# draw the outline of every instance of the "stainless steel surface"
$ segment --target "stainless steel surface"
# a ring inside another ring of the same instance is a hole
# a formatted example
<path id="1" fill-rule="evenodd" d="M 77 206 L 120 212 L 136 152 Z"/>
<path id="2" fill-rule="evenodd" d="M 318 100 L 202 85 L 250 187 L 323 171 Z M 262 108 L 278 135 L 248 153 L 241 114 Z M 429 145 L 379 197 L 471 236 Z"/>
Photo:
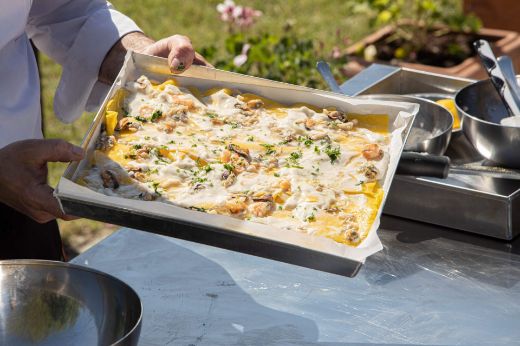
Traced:
<path id="1" fill-rule="evenodd" d="M 520 338 L 520 267 L 519 242 L 505 242 L 460 232 L 447 231 L 437 227 L 385 216 L 380 233 L 385 250 L 369 258 L 357 277 L 351 279 L 243 254 L 127 229 L 121 230 L 74 259 L 75 263 L 92 267 L 116 275 L 132 285 L 142 298 L 145 308 L 141 345 L 245 346 L 269 346 L 449 345 L 518 345 Z"/>
<path id="2" fill-rule="evenodd" d="M 515 73 L 514 65 L 512 59 L 508 56 L 500 56 L 497 60 L 499 66 L 503 74 L 507 84 L 517 105 L 520 105 L 520 88 L 517 82 L 516 71 Z"/>
<path id="3" fill-rule="evenodd" d="M 450 166 L 450 174 L 461 174 L 476 175 L 482 177 L 490 177 L 495 178 L 516 180 L 520 180 L 520 172 L 516 170 L 509 169 L 498 167 L 480 165 L 468 164 L 463 165 Z"/>
<path id="4" fill-rule="evenodd" d="M 444 99 L 453 99 L 453 95 L 448 94 L 444 93 L 413 93 L 411 94 L 406 95 L 408 96 L 412 96 L 422 98 L 436 102 L 434 101 L 436 101 Z"/>
<path id="5" fill-rule="evenodd" d="M 462 125 L 463 131 L 467 136 L 470 141 L 483 157 L 504 166 L 514 168 L 520 168 L 520 127 L 500 125 L 500 121 L 508 115 L 507 111 L 492 84 L 490 80 L 483 80 L 467 86 L 461 89 L 457 94 L 455 98 L 457 109 L 462 117 Z"/>
<path id="6" fill-rule="evenodd" d="M 134 290 L 120 280 L 96 270 L 66 263 L 36 260 L 14 260 L 10 261 L 0 261 L 0 345 L 9 345 L 137 345 L 140 333 L 142 317 L 142 308 L 140 299 Z"/>
<path id="7" fill-rule="evenodd" d="M 372 64 L 367 68 L 342 84 L 340 86 L 344 94 L 354 96 L 362 94 L 399 94 L 403 95 L 421 93 L 441 93 L 454 96 L 457 91 L 470 83 L 474 82 L 474 80 L 461 78 L 451 77 L 444 75 L 424 72 L 407 68 L 403 68 L 378 64 Z"/>
<path id="8" fill-rule="evenodd" d="M 507 109 L 508 109 L 508 115 L 520 115 L 520 100 L 518 100 L 515 94 L 513 94 L 508 84 L 500 66 L 493 52 L 489 43 L 485 39 L 481 39 L 474 42 L 474 46 L 481 60 L 483 65 L 489 76 L 492 83 Z"/>
<path id="9" fill-rule="evenodd" d="M 422 178 L 395 176 L 385 207 L 384 213 L 401 217 L 508 240 L 520 234 L 520 183 L 517 181 L 463 174 L 451 175 L 445 180 L 430 178 Z M 454 96 L 458 90 L 474 82 L 473 80 L 451 77 L 403 68 L 397 68 L 374 64 L 343 84 L 341 88 L 353 94 L 387 93 L 392 94 L 433 93 L 446 93 Z M 471 145 L 462 132 L 452 134 L 450 145 L 446 152 L 454 165 L 470 165 L 493 166 L 493 163 L 487 160 Z"/>
<path id="10" fill-rule="evenodd" d="M 417 97 L 400 95 L 374 94 L 361 96 L 363 98 L 399 102 L 417 103 L 420 107 L 419 112 L 416 116 L 411 130 L 406 142 L 404 149 L 408 151 L 423 152 L 435 155 L 443 155 L 447 148 L 451 137 L 451 131 L 453 124 L 453 117 L 448 110 L 432 101 Z"/>
<path id="11" fill-rule="evenodd" d="M 324 61 L 318 61 L 316 67 L 317 69 L 321 75 L 325 80 L 332 91 L 338 93 L 342 93 L 342 92 L 331 71 L 330 67 L 328 63 Z"/>

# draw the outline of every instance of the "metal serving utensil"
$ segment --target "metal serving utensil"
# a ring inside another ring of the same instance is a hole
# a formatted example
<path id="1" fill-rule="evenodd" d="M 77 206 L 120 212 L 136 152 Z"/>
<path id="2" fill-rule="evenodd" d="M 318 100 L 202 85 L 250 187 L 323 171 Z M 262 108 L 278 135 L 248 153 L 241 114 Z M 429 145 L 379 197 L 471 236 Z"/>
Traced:
<path id="1" fill-rule="evenodd" d="M 517 78 L 512 59 L 508 56 L 502 56 L 497 59 L 499 67 L 500 67 L 504 75 L 507 85 L 508 85 L 517 104 L 520 104 L 520 88 L 517 82 Z M 501 120 L 501 125 L 514 126 L 520 126 L 520 117 L 516 116 L 517 117 L 508 117 Z"/>
<path id="2" fill-rule="evenodd" d="M 509 85 L 506 81 L 507 80 L 501 67 L 496 58 L 488 41 L 481 39 L 474 42 L 475 49 L 480 58 L 485 69 L 509 112 L 510 117 L 520 115 L 520 98 L 515 97 L 515 96 Z"/>
<path id="3" fill-rule="evenodd" d="M 342 90 L 340 88 L 331 71 L 330 67 L 328 63 L 324 61 L 318 61 L 316 67 L 323 78 L 324 78 L 328 85 L 330 89 L 334 92 L 343 94 Z"/>

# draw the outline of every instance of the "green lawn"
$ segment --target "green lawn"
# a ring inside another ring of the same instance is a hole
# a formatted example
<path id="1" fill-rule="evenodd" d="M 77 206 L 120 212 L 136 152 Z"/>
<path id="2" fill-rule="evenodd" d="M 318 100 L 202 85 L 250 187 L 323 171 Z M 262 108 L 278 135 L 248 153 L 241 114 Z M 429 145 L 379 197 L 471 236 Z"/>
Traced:
<path id="1" fill-rule="evenodd" d="M 291 23 L 295 34 L 300 37 L 315 40 L 317 45 L 322 44 L 326 53 L 335 45 L 341 45 L 345 37 L 355 40 L 370 32 L 367 18 L 354 18 L 348 11 L 349 4 L 360 0 L 295 0 L 277 1 L 269 0 L 237 1 L 238 4 L 251 6 L 262 11 L 263 15 L 249 33 L 268 32 L 274 34 L 281 34 L 285 24 Z M 213 44 L 221 49 L 227 32 L 226 24 L 220 21 L 216 8 L 219 1 L 211 1 L 193 0 L 189 1 L 171 0 L 148 0 L 134 1 L 112 0 L 111 2 L 121 11 L 133 18 L 148 35 L 155 39 L 177 33 L 189 36 L 196 48 Z M 52 107 L 53 97 L 61 69 L 44 55 L 41 60 L 45 133 L 48 138 L 64 138 L 75 144 L 79 144 L 93 116 L 87 114 L 71 125 L 62 124 L 56 119 Z M 70 222 L 61 222 L 62 233 L 66 241 L 76 234 L 94 234 L 108 226 L 88 220 L 78 220 Z M 50 181 L 52 185 L 56 184 L 65 167 L 63 164 L 51 164 L 50 169 Z M 461 0 L 452 0 L 459 5 Z"/>

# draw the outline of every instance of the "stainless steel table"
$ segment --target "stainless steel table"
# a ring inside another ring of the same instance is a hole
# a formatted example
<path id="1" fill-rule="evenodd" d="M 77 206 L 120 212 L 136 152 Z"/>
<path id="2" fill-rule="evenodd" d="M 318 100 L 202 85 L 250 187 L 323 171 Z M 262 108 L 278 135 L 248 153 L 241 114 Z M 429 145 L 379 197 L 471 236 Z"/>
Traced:
<path id="1" fill-rule="evenodd" d="M 72 262 L 102 270 L 127 282 L 139 293 L 144 305 L 144 317 L 140 345 L 374 345 L 505 345 L 520 344 L 520 241 L 505 242 L 384 216 L 380 236 L 384 245 L 383 251 L 369 258 L 356 278 L 347 278 L 229 251 L 129 229 L 122 229 L 78 257 Z"/>

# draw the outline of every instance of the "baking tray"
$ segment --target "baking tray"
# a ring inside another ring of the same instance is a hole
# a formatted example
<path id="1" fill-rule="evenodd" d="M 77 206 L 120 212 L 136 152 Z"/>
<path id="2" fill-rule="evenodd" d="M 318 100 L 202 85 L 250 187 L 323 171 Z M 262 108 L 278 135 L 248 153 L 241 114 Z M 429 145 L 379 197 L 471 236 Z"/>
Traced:
<path id="1" fill-rule="evenodd" d="M 450 174 L 447 179 L 425 178 L 401 176 L 396 175 L 383 212 L 387 214 L 470 232 L 506 240 L 511 240 L 520 233 L 520 181 L 481 176 L 458 174 Z M 381 94 L 440 93 L 454 95 L 458 90 L 475 80 L 457 78 L 410 69 L 377 64 L 374 64 L 343 84 L 341 88 L 346 95 Z M 494 166 L 492 162 L 486 161 L 472 146 L 461 131 L 453 133 L 449 148 L 446 153 L 454 164 Z"/>
<path id="2" fill-rule="evenodd" d="M 161 82 L 171 77 L 166 60 L 135 53 L 128 53 L 121 71 L 108 94 L 82 144 L 88 154 L 82 162 L 70 164 L 56 188 L 56 195 L 66 213 L 134 228 L 268 258 L 346 276 L 355 276 L 367 256 L 382 249 L 376 230 L 379 224 L 378 218 L 368 236 L 358 247 L 352 248 L 329 239 L 296 232 L 284 232 L 268 226 L 219 215 L 212 215 L 160 202 L 146 202 L 105 195 L 74 183 L 76 176 L 88 163 L 101 127 L 106 103 L 123 84 L 144 74 L 152 80 Z M 383 186 L 386 198 L 405 140 L 419 106 L 413 104 L 358 100 L 336 94 L 203 67 L 192 67 L 181 76 L 176 76 L 182 85 L 189 85 L 207 88 L 218 86 L 238 89 L 290 104 L 304 101 L 322 106 L 335 106 L 354 113 L 390 114 L 391 118 L 396 119 L 394 128 L 400 128 L 402 132 L 395 137 L 388 170 Z"/>

